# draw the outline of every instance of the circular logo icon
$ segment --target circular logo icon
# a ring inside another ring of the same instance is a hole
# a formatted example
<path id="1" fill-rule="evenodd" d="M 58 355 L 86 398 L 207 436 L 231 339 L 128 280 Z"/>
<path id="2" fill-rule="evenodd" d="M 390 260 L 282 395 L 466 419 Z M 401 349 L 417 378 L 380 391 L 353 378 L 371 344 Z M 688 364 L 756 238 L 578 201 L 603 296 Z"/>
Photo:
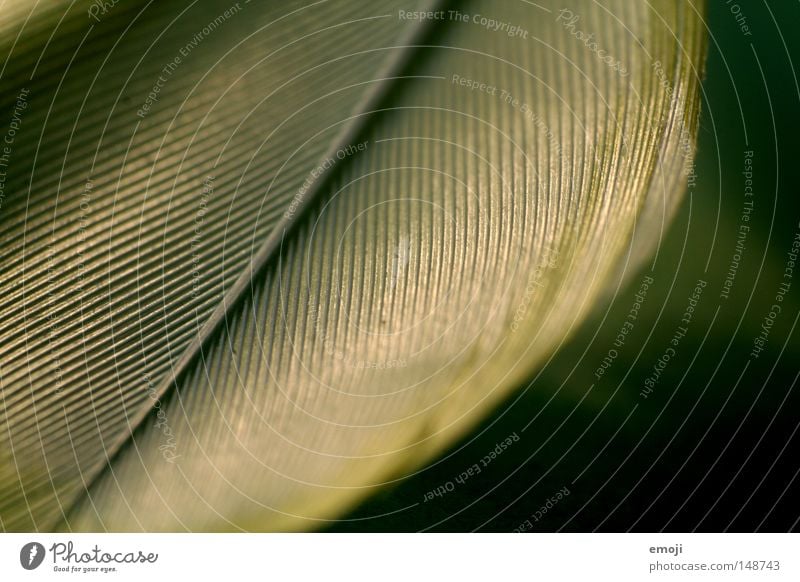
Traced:
<path id="1" fill-rule="evenodd" d="M 23 546 L 20 552 L 20 562 L 23 568 L 27 570 L 32 570 L 40 566 L 44 559 L 45 555 L 45 549 L 43 545 L 37 542 L 29 542 Z"/>

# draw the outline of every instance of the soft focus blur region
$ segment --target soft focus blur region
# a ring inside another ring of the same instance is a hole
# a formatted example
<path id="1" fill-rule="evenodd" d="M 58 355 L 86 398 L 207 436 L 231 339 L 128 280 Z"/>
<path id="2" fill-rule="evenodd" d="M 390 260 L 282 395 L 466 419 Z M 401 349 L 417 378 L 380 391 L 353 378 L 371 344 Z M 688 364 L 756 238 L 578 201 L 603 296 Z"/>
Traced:
<path id="1" fill-rule="evenodd" d="M 800 54 L 800 38 L 793 32 L 800 15 L 797 2 L 734 3 L 714 0 L 709 3 L 710 40 L 695 178 L 676 220 L 666 230 L 651 269 L 628 273 L 613 295 L 536 376 L 466 439 L 413 476 L 398 475 L 394 484 L 327 529 L 338 531 L 556 531 L 692 531 L 784 531 L 798 527 L 796 497 L 800 491 L 797 421 L 800 398 L 797 333 L 799 273 L 793 263 L 792 244 L 800 234 L 797 192 L 800 91 L 793 63 Z"/>

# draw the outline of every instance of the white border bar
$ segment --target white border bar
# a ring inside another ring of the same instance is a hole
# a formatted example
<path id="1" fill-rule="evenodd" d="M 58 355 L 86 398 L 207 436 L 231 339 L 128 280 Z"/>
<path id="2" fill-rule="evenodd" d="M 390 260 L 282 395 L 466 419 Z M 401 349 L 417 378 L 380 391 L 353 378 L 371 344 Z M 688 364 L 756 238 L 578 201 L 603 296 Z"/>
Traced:
<path id="1" fill-rule="evenodd" d="M 800 538 L 790 534 L 302 534 L 0 534 L 0 580 L 106 580 L 110 581 L 175 580 L 278 580 L 364 582 L 482 581 L 557 580 L 661 581 L 680 580 L 800 580 L 797 557 Z M 22 568 L 20 551 L 33 541 L 42 544 L 46 553 L 39 566 L 31 571 Z M 119 560 L 140 559 L 157 553 L 154 563 L 115 563 Z M 736 564 L 735 569 L 698 570 L 701 565 Z M 662 569 L 651 572 L 654 564 L 662 564 Z M 71 541 L 74 554 L 66 555 Z M 83 568 L 99 568 L 95 571 L 83 572 Z M 103 567 L 116 570 L 102 573 Z"/>

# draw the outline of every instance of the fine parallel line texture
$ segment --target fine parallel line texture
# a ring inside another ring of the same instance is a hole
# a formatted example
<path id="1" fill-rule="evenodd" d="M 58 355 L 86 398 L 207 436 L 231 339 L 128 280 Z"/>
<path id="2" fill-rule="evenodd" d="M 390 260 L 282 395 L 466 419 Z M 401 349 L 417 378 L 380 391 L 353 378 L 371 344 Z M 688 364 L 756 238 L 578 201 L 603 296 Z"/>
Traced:
<path id="1" fill-rule="evenodd" d="M 281 240 L 278 256 L 254 276 L 244 302 L 226 316 L 222 330 L 201 350 L 174 392 L 147 421 L 60 526 L 72 530 L 305 530 L 322 526 L 371 493 L 414 470 L 467 431 L 536 368 L 608 293 L 608 283 L 635 271 L 652 254 L 685 189 L 687 149 L 690 155 L 697 129 L 699 84 L 705 47 L 701 3 L 664 1 L 574 1 L 568 11 L 555 2 L 466 2 L 460 10 L 520 27 L 526 34 L 492 29 L 472 20 L 451 20 L 420 62 L 417 78 L 405 84 L 372 122 L 365 147 L 351 158 L 302 223 Z M 575 33 L 591 34 L 608 59 L 603 58 Z M 653 62 L 660 61 L 667 81 L 654 77 Z"/>
<path id="2" fill-rule="evenodd" d="M 327 161 L 336 162 L 364 133 L 369 120 L 368 113 L 384 101 L 395 85 L 406 79 L 400 74 L 406 70 L 418 44 L 430 34 L 432 27 L 427 20 L 422 19 L 426 25 L 413 28 L 399 41 L 397 54 L 387 62 L 379 73 L 378 82 L 373 84 L 357 107 L 358 114 L 346 120 L 339 135 L 334 139 L 319 167 L 323 169 L 305 191 L 298 203 L 288 205 L 282 220 L 275 224 L 265 241 L 256 251 L 251 253 L 249 262 L 235 282 L 229 288 L 193 339 L 173 365 L 170 371 L 151 392 L 151 399 L 159 401 L 170 396 L 170 391 L 174 388 L 228 318 L 245 297 L 245 293 L 252 288 L 252 279 L 258 276 L 274 256 L 278 247 L 277 241 L 302 220 L 305 211 L 326 188 L 327 183 L 339 168 L 334 165 L 326 166 Z M 101 459 L 95 467 L 89 469 L 83 477 L 86 488 L 91 488 L 105 470 L 112 466 L 118 454 L 130 441 L 149 415 L 156 414 L 152 406 L 141 406 L 136 414 L 129 416 L 129 430 L 107 445 L 105 449 L 105 459 Z M 442 12 L 434 9 L 443 6 L 446 2 L 433 2 L 423 12 Z"/>
<path id="3" fill-rule="evenodd" d="M 3 295 L 0 358 L 0 521 L 6 530 L 47 530 L 64 517 L 65 509 L 85 488 L 93 470 L 108 460 L 109 447 L 131 432 L 134 417 L 153 407 L 152 386 L 164 379 L 252 258 L 253 248 L 276 227 L 301 183 L 319 162 L 343 123 L 356 114 L 367 90 L 386 81 L 381 74 L 414 23 L 391 18 L 394 2 L 211 2 L 125 2 L 108 9 L 96 21 L 89 17 L 90 1 L 30 9 L 15 5 L 2 29 L 3 74 L 0 78 L 4 120 L 18 125 L 8 157 L 0 203 L 0 291 Z"/>

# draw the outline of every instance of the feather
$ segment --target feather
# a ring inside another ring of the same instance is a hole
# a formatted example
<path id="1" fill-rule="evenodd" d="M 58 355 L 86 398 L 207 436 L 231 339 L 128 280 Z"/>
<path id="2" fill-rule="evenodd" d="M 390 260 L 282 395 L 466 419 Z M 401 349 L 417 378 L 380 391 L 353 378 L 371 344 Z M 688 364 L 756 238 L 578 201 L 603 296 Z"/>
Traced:
<path id="1" fill-rule="evenodd" d="M 108 13 L 57 74 L 33 78 L 4 202 L 2 373 L 3 407 L 0 513 L 5 529 L 136 530 L 297 530 L 317 527 L 426 461 L 467 431 L 551 354 L 607 293 L 608 282 L 648 258 L 681 198 L 697 126 L 699 78 L 703 62 L 702 7 L 691 2 L 584 1 L 565 9 L 553 2 L 467 2 L 462 5 L 399 9 L 396 3 L 239 4 L 241 10 L 224 19 L 226 3 L 189 4 L 183 14 L 144 7 L 135 20 Z M 38 47 L 18 57 L 20 72 Z"/>

